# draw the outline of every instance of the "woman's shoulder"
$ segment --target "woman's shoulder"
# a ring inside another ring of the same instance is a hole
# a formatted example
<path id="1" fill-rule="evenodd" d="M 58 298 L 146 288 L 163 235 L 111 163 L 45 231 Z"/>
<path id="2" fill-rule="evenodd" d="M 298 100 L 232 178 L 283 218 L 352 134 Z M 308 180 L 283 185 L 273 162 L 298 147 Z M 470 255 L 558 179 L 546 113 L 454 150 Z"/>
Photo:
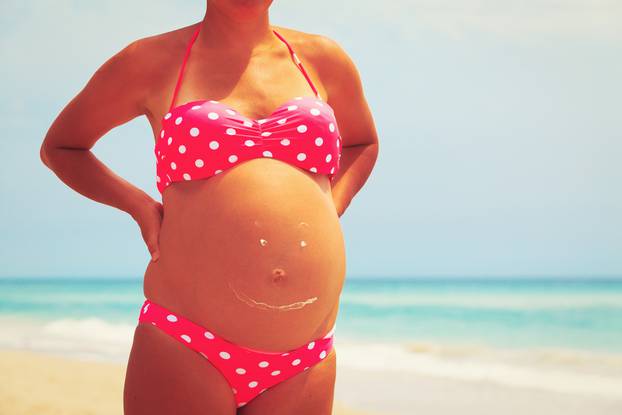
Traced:
<path id="1" fill-rule="evenodd" d="M 193 24 L 156 34 L 150 35 L 131 41 L 125 48 L 133 54 L 136 59 L 148 59 L 156 64 L 161 63 L 159 59 L 170 59 L 172 55 L 179 54 L 183 54 L 188 41 L 201 22 L 198 22 Z"/>
<path id="2" fill-rule="evenodd" d="M 359 75 L 358 70 L 353 60 L 349 54 L 339 42 L 328 35 L 316 33 L 306 32 L 290 28 L 272 25 L 274 28 L 286 38 L 301 60 L 308 62 L 311 64 L 327 87 L 334 86 L 339 87 L 343 82 L 350 83 L 359 79 Z"/>
<path id="3" fill-rule="evenodd" d="M 303 31 L 287 27 L 273 25 L 272 27 L 282 34 L 291 45 L 298 55 L 305 56 L 310 58 L 325 59 L 338 58 L 346 52 L 338 42 L 332 38 L 324 34 Z"/>

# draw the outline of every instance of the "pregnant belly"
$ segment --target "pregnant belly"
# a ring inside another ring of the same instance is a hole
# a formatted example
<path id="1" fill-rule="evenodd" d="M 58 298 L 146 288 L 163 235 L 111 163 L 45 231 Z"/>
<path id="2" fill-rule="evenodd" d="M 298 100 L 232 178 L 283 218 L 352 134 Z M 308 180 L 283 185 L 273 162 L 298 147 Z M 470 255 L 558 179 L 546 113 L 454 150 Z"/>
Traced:
<path id="1" fill-rule="evenodd" d="M 164 216 L 159 239 L 161 255 L 157 263 L 150 263 L 145 274 L 145 296 L 211 329 L 235 343 L 258 349 L 278 351 L 296 347 L 311 339 L 323 336 L 332 326 L 337 315 L 338 301 L 345 275 L 345 252 L 342 231 L 331 197 L 329 179 L 293 167 L 277 160 L 257 159 L 248 161 L 206 180 L 179 182 L 172 185 L 164 193 Z"/>

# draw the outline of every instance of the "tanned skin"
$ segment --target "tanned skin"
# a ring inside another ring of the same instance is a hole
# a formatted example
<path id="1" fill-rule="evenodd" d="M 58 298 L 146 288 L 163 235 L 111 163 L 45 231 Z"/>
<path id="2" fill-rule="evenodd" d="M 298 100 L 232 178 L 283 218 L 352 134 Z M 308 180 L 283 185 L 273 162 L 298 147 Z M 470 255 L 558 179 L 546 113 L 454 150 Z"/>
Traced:
<path id="1" fill-rule="evenodd" d="M 188 318 L 239 345 L 267 351 L 289 350 L 326 334 L 336 320 L 345 273 L 345 253 L 339 219 L 369 177 L 378 156 L 377 133 L 356 66 L 344 50 L 330 38 L 269 24 L 270 0 L 208 0 L 201 33 L 194 44 L 175 105 L 198 99 L 215 99 L 254 119 L 265 118 L 279 105 L 295 96 L 312 96 L 309 85 L 292 60 L 286 47 L 272 32 L 273 27 L 292 45 L 324 101 L 334 109 L 342 141 L 340 168 L 332 184 L 326 176 L 307 172 L 273 159 L 249 160 L 208 179 L 174 183 L 165 189 L 161 203 L 113 172 L 90 151 L 108 131 L 144 114 L 151 124 L 154 140 L 158 139 L 162 118 L 168 111 L 186 47 L 199 22 L 176 30 L 133 41 L 101 65 L 78 94 L 60 112 L 46 134 L 40 153 L 42 161 L 68 186 L 88 198 L 127 212 L 136 221 L 151 257 L 145 273 L 144 296 Z M 218 370 L 197 353 L 152 325 L 138 324 L 125 378 L 124 414 L 158 414 L 329 415 L 332 411 L 336 364 L 336 348 L 317 365 L 269 389 L 238 411 L 230 387 Z M 303 254 L 296 250 L 303 238 L 308 245 Z M 285 305 L 309 300 L 299 310 Z M 265 248 L 256 243 L 259 237 L 270 241 Z M 240 301 L 239 291 L 256 302 Z M 271 304 L 266 310 L 253 304 Z"/>

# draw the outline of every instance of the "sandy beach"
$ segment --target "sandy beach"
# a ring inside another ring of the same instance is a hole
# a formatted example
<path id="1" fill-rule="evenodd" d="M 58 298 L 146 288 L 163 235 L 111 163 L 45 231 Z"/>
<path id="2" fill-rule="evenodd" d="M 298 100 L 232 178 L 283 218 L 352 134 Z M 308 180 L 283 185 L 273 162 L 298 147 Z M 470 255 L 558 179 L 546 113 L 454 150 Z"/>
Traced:
<path id="1" fill-rule="evenodd" d="M 506 385 L 488 381 L 462 380 L 417 374 L 407 371 L 360 369 L 351 366 L 345 357 L 345 364 L 339 367 L 335 396 L 334 415 L 380 415 L 433 414 L 446 415 L 459 413 L 466 414 L 490 415 L 502 413 L 514 414 L 617 415 L 622 413 L 622 400 L 612 396 L 597 396 Z M 0 413 L 15 415 L 77 415 L 122 414 L 122 392 L 125 369 L 123 364 L 112 362 L 81 360 L 36 352 L 4 350 L 0 352 L 0 369 L 3 379 L 0 389 Z"/>
<path id="2" fill-rule="evenodd" d="M 109 415 L 122 414 L 122 397 L 125 366 L 117 363 L 78 360 L 27 351 L 0 351 L 0 371 L 2 378 L 0 389 L 0 415 Z M 338 402 L 334 404 L 334 415 L 377 415 L 369 412 L 355 411 L 346 408 Z"/>
<path id="3" fill-rule="evenodd" d="M 335 344 L 338 359 L 333 415 L 499 415 L 622 415 L 622 283 L 549 283 L 517 282 L 511 285 L 475 282 L 447 289 L 443 283 L 415 282 L 394 286 L 378 280 L 353 286 L 343 296 L 343 318 L 338 326 Z M 125 369 L 136 324 L 136 304 L 140 303 L 140 281 L 38 281 L 0 283 L 0 302 L 6 309 L 0 316 L 0 415 L 41 414 L 121 414 Z"/>

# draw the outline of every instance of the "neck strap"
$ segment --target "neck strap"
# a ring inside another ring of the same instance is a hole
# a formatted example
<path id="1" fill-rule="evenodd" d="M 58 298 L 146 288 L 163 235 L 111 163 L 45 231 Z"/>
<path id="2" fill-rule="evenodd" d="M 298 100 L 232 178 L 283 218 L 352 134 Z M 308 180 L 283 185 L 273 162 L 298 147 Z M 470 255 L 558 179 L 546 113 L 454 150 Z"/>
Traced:
<path id="1" fill-rule="evenodd" d="M 201 22 L 193 34 L 187 45 L 186 49 L 177 80 L 169 108 L 169 112 L 174 106 L 176 98 L 180 89 L 186 65 L 193 45 L 199 34 L 203 22 Z M 317 98 L 322 99 L 316 88 L 295 52 L 291 46 L 282 35 L 273 29 L 273 33 L 286 45 L 295 63 L 307 81 Z"/>

